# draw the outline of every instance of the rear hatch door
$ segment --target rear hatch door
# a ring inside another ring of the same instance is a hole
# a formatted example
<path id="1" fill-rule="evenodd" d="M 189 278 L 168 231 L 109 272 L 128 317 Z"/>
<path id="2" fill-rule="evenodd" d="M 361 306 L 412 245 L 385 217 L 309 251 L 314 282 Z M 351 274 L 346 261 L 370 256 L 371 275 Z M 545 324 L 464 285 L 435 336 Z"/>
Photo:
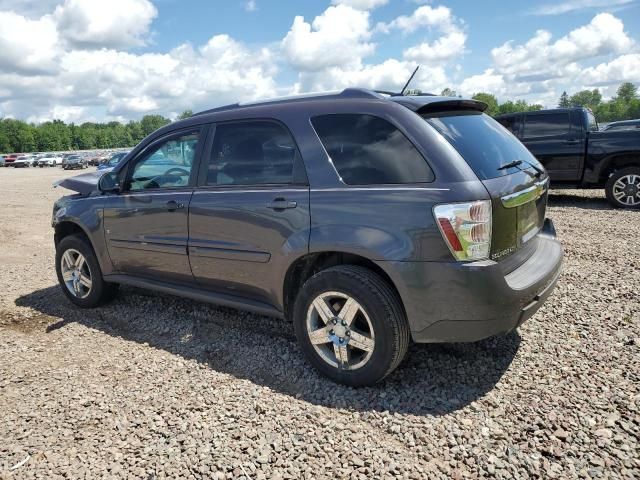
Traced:
<path id="1" fill-rule="evenodd" d="M 473 170 L 490 194 L 492 201 L 492 234 L 490 258 L 500 263 L 506 274 L 516 268 L 530 256 L 535 248 L 536 235 L 544 225 L 549 177 L 543 167 L 513 134 L 478 108 L 470 109 L 459 109 L 441 108 L 435 104 L 421 109 L 417 112 L 452 144 Z"/>

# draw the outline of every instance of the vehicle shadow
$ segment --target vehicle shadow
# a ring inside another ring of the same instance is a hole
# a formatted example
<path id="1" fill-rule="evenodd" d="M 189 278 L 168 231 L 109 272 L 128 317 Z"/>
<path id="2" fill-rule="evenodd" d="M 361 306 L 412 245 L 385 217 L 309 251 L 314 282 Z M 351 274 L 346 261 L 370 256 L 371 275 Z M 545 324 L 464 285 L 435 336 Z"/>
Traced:
<path id="1" fill-rule="evenodd" d="M 17 306 L 30 307 L 43 315 L 25 318 L 24 322 L 35 321 L 33 330 L 49 334 L 63 329 L 74 322 L 107 334 L 154 347 L 207 365 L 213 370 L 268 387 L 273 390 L 317 405 L 365 412 L 384 411 L 422 415 L 441 415 L 460 409 L 483 396 L 493 388 L 510 365 L 518 350 L 521 340 L 517 332 L 470 344 L 413 345 L 404 363 L 384 381 L 372 387 L 356 389 L 336 384 L 319 375 L 306 363 L 298 346 L 290 322 L 208 305 L 137 289 L 123 289 L 115 301 L 103 307 L 91 310 L 79 310 L 66 299 L 59 287 L 55 286 L 33 292 L 16 299 Z M 18 328 L 24 332 L 29 328 Z"/>
<path id="2" fill-rule="evenodd" d="M 548 207 L 571 207 L 595 210 L 615 210 L 614 207 L 609 204 L 605 197 L 601 197 L 597 196 L 589 197 L 581 195 L 577 195 L 560 191 L 550 192 L 548 196 Z"/>

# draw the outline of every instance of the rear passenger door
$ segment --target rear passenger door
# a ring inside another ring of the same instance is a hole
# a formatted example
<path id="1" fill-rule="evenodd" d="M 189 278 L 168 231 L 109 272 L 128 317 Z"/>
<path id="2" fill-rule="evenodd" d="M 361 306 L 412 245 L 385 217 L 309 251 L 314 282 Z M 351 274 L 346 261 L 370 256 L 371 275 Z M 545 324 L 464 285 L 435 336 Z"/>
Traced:
<path id="1" fill-rule="evenodd" d="M 581 178 L 581 166 L 584 154 L 584 136 L 581 130 L 572 126 L 571 112 L 566 111 L 546 113 L 532 113 L 524 115 L 524 123 L 522 137 L 522 141 L 531 152 L 544 166 L 548 172 L 552 182 L 578 182 Z"/>
<path id="2" fill-rule="evenodd" d="M 289 257 L 308 250 L 310 216 L 309 211 L 309 190 L 303 164 L 297 147 L 287 128 L 281 123 L 269 120 L 249 120 L 216 124 L 201 163 L 197 187 L 192 198 L 189 214 L 189 239 L 188 248 L 191 267 L 195 279 L 202 287 L 276 305 L 282 289 L 281 273 L 290 262 Z"/>

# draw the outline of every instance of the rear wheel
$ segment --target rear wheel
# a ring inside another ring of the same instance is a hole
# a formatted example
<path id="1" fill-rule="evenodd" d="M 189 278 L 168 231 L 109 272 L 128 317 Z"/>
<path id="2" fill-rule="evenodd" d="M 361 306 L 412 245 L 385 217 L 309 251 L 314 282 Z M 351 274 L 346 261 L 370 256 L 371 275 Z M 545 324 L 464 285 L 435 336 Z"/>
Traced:
<path id="1" fill-rule="evenodd" d="M 628 167 L 615 172 L 606 182 L 605 189 L 607 200 L 614 206 L 620 208 L 625 208 L 640 209 L 640 167 Z"/>
<path id="2" fill-rule="evenodd" d="M 58 244 L 56 250 L 56 272 L 61 287 L 66 296 L 76 305 L 85 308 L 93 308 L 112 299 L 117 292 L 118 285 L 109 283 L 104 281 L 98 261 L 91 246 L 83 236 L 73 235 L 63 238 Z"/>
<path id="3" fill-rule="evenodd" d="M 397 367 L 405 356 L 409 343 L 409 329 L 399 298 L 389 285 L 375 273 L 365 268 L 349 265 L 333 267 L 320 272 L 308 280 L 300 290 L 294 306 L 293 319 L 297 337 L 303 351 L 311 364 L 321 373 L 337 382 L 352 386 L 371 385 L 383 379 Z"/>

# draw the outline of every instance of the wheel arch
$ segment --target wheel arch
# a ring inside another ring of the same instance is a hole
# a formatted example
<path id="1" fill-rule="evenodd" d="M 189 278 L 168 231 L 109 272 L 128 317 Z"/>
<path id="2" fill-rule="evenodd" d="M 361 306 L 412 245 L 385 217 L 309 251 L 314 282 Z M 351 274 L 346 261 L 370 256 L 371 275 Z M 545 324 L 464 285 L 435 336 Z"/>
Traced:
<path id="1" fill-rule="evenodd" d="M 599 173 L 599 182 L 604 184 L 612 174 L 621 169 L 631 167 L 636 167 L 640 168 L 640 152 L 635 152 L 633 153 L 617 154 L 606 159 Z"/>
<path id="2" fill-rule="evenodd" d="M 331 251 L 315 252 L 306 254 L 298 258 L 289 266 L 284 277 L 282 292 L 283 305 L 285 318 L 289 318 L 296 297 L 300 289 L 305 282 L 315 274 L 334 266 L 345 265 L 357 265 L 368 269 L 379 275 L 390 287 L 398 297 L 400 304 L 404 311 L 404 305 L 401 294 L 392 278 L 382 266 L 375 262 L 363 256 L 357 254 L 341 251 Z"/>

